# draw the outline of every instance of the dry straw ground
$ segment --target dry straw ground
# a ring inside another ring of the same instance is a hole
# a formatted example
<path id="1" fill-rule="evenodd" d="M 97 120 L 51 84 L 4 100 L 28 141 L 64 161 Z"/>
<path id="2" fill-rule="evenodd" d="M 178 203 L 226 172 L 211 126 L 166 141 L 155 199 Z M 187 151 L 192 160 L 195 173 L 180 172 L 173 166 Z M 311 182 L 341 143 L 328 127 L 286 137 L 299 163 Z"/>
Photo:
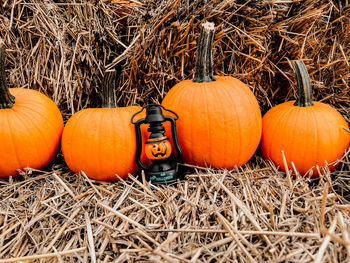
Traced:
<path id="1" fill-rule="evenodd" d="M 218 171 L 191 167 L 185 181 L 177 185 L 156 188 L 132 178 L 116 183 L 91 182 L 85 175 L 73 175 L 65 165 L 61 155 L 44 171 L 26 171 L 20 179 L 0 180 L 0 262 L 18 262 L 26 259 L 38 262 L 310 262 L 345 262 L 350 260 L 350 164 L 349 150 L 341 161 L 338 171 L 332 173 L 320 167 L 321 179 L 313 181 L 303 178 L 290 179 L 289 173 L 280 172 L 257 153 L 249 163 L 233 171 Z M 100 106 L 101 82 L 105 70 L 114 69 L 118 72 L 116 95 L 120 106 L 160 101 L 168 89 L 183 78 L 191 78 L 200 23 L 207 20 L 215 22 L 217 27 L 214 58 L 216 74 L 232 75 L 249 84 L 259 101 L 263 114 L 272 106 L 293 98 L 296 92 L 290 61 L 297 59 L 304 60 L 310 72 L 314 89 L 313 99 L 331 104 L 349 121 L 350 97 L 350 1 L 313 0 L 299 1 L 200 1 L 196 0 L 138 1 L 127 21 L 118 19 L 113 11 L 123 6 L 105 1 L 60 1 L 2 0 L 0 4 L 0 37 L 6 41 L 8 58 L 8 76 L 12 86 L 37 89 L 51 97 L 59 106 L 66 119 L 81 108 Z"/>

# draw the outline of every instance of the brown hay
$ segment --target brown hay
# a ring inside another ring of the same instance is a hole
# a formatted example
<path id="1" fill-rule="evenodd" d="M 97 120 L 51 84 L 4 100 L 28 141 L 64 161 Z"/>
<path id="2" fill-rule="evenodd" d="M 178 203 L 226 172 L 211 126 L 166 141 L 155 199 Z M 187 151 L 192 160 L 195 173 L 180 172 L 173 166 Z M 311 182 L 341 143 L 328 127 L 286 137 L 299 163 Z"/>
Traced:
<path id="1" fill-rule="evenodd" d="M 254 169 L 247 165 L 234 171 L 193 170 L 186 180 L 177 185 L 156 187 L 140 183 L 135 177 L 117 183 L 89 182 L 85 177 L 68 173 L 65 167 L 56 167 L 54 172 L 33 171 L 36 176 L 31 176 L 32 171 L 28 170 L 24 175 L 24 180 L 1 181 L 0 202 L 0 258 L 13 258 L 34 255 L 47 257 L 45 262 L 53 262 L 59 260 L 58 254 L 51 253 L 65 252 L 82 248 L 79 252 L 62 255 L 64 262 L 124 262 L 129 261 L 166 262 L 209 262 L 215 260 L 219 262 L 236 261 L 262 262 L 268 260 L 272 262 L 308 262 L 318 258 L 325 262 L 342 262 L 349 260 L 350 244 L 350 202 L 333 189 L 335 185 L 328 170 L 323 170 L 321 179 L 313 182 L 301 177 L 292 181 L 291 189 L 284 174 L 258 157 Z M 349 178 L 349 172 L 338 172 Z"/>
<path id="2" fill-rule="evenodd" d="M 117 183 L 94 182 L 83 175 L 73 175 L 64 164 L 61 154 L 46 171 L 25 171 L 22 179 L 0 180 L 0 258 L 21 261 L 25 257 L 41 262 L 229 262 L 312 262 L 344 262 L 350 260 L 350 169 L 349 150 L 342 160 L 338 170 L 332 173 L 320 167 L 321 179 L 314 181 L 302 178 L 291 179 L 257 155 L 246 165 L 233 171 L 220 171 L 189 166 L 192 172 L 186 176 L 187 180 L 176 186 L 161 186 L 157 188 L 141 183 L 133 177 Z M 11 86 L 36 89 L 48 95 L 58 104 L 66 119 L 81 108 L 101 106 L 102 80 L 105 70 L 114 69 L 118 72 L 117 87 L 118 102 L 120 106 L 160 101 L 171 87 L 180 80 L 192 77 L 196 42 L 199 35 L 199 24 L 204 20 L 214 21 L 217 27 L 215 41 L 215 73 L 235 76 L 249 84 L 259 100 L 263 113 L 272 106 L 295 97 L 295 80 L 290 61 L 297 59 L 304 60 L 311 75 L 314 99 L 333 105 L 350 122 L 350 12 L 344 1 L 202 1 L 196 0 L 138 1 L 126 24 L 114 14 L 114 8 L 126 8 L 119 4 L 106 1 L 78 2 L 51 1 L 5 1 L 0 4 L 0 37 L 6 41 L 8 58 L 8 73 Z"/>
<path id="3" fill-rule="evenodd" d="M 113 10 L 117 8 L 126 9 L 119 4 L 102 1 L 91 3 L 59 3 L 49 0 L 44 2 L 28 1 L 6 1 L 0 7 L 1 14 L 0 37 L 4 38 L 8 46 L 10 78 L 12 85 L 37 89 L 51 96 L 64 112 L 74 112 L 84 107 L 93 107 L 101 105 L 101 84 L 104 71 L 109 68 L 115 68 L 119 74 L 118 83 L 118 101 L 121 106 L 137 103 L 141 104 L 152 101 L 161 101 L 167 90 L 180 80 L 192 77 L 196 44 L 199 34 L 199 24 L 207 19 L 216 23 L 217 31 L 215 41 L 214 67 L 217 74 L 226 74 L 235 76 L 250 84 L 264 111 L 275 104 L 295 98 L 295 78 L 290 64 L 290 60 L 301 59 L 305 61 L 312 77 L 315 100 L 324 101 L 338 108 L 349 119 L 349 86 L 350 72 L 349 68 L 350 20 L 347 6 L 327 1 L 277 1 L 273 2 L 257 1 L 238 3 L 234 1 L 153 1 L 141 1 L 133 10 L 126 27 L 118 18 Z"/>

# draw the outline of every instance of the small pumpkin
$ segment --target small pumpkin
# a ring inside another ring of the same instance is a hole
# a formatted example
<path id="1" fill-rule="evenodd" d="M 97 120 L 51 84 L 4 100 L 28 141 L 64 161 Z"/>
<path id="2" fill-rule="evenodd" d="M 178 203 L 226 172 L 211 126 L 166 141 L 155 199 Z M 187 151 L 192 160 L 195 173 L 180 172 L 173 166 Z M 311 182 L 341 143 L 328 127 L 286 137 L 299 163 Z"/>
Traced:
<path id="1" fill-rule="evenodd" d="M 151 160 L 161 160 L 170 157 L 172 150 L 171 152 L 172 147 L 170 142 L 167 140 L 163 140 L 167 138 L 165 137 L 161 138 L 151 139 L 148 140 L 146 145 L 145 146 L 145 153 L 148 159 Z"/>
<path id="2" fill-rule="evenodd" d="M 104 77 L 103 98 L 103 104 L 102 108 L 95 108 L 83 109 L 72 116 L 68 121 L 64 129 L 62 137 L 62 149 L 65 160 L 68 166 L 73 172 L 77 173 L 84 171 L 89 178 L 106 181 L 113 181 L 118 179 L 116 174 L 122 178 L 126 178 L 130 172 L 132 174 L 138 170 L 135 160 L 136 146 L 136 137 L 134 127 L 130 121 L 133 114 L 141 109 L 139 106 L 117 107 L 114 92 L 114 84 L 115 72 L 107 72 Z"/>
<path id="3" fill-rule="evenodd" d="M 278 166 L 282 169 L 284 168 L 282 152 L 283 149 L 289 167 L 292 167 L 291 161 L 303 176 L 312 168 L 312 177 L 319 176 L 315 165 L 324 166 L 326 161 L 329 164 L 341 157 L 349 145 L 350 135 L 344 128 L 348 128 L 348 124 L 339 112 L 330 106 L 324 103 L 312 101 L 312 93 L 310 79 L 305 64 L 301 61 L 295 61 L 294 66 L 297 79 L 298 99 L 295 101 L 289 101 L 278 105 L 269 110 L 263 117 L 263 128 L 261 146 L 262 153 L 264 157 L 270 159 Z M 335 170 L 335 165 L 329 165 L 329 170 Z"/>
<path id="4" fill-rule="evenodd" d="M 45 167 L 56 155 L 60 142 L 63 126 L 63 120 L 60 111 L 53 101 L 46 96 L 39 92 L 34 90 L 18 88 L 8 88 L 5 73 L 5 47 L 4 42 L 0 39 L 0 146 L 0 178 L 15 177 L 19 175 L 17 169 L 22 170 L 27 167 L 38 169 Z"/>
<path id="5" fill-rule="evenodd" d="M 238 79 L 230 76 L 213 76 L 212 48 L 215 28 L 213 23 L 206 22 L 202 24 L 197 50 L 195 73 L 193 80 L 184 80 L 174 86 L 166 95 L 162 103 L 163 106 L 176 112 L 179 117 L 177 124 L 178 139 L 183 151 L 183 158 L 185 162 L 196 165 L 230 169 L 244 164 L 251 158 L 258 146 L 261 137 L 262 121 L 260 109 L 257 100 L 248 86 Z"/>

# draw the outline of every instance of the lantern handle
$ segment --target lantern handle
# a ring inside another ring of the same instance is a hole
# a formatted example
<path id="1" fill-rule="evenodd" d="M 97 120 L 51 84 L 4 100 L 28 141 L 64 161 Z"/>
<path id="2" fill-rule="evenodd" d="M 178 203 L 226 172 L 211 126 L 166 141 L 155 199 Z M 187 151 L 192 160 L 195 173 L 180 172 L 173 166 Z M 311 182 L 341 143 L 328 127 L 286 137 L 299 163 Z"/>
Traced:
<path id="1" fill-rule="evenodd" d="M 163 106 L 162 105 L 153 103 L 154 104 L 149 104 L 145 105 L 140 109 L 142 110 L 140 110 L 134 114 L 133 115 L 131 118 L 131 123 L 136 125 L 137 121 L 135 122 L 134 120 L 135 116 L 142 112 L 145 109 L 152 106 L 156 106 L 160 107 L 165 111 L 169 112 L 175 115 L 174 119 L 177 120 L 178 120 L 178 115 L 173 111 L 169 109 L 167 109 Z"/>
<path id="2" fill-rule="evenodd" d="M 142 112 L 144 110 L 145 106 L 141 108 L 142 109 L 138 111 L 132 115 L 131 119 L 131 123 L 135 125 L 136 125 L 137 122 L 138 124 L 138 121 L 135 122 L 134 120 L 135 116 Z"/>
<path id="3" fill-rule="evenodd" d="M 152 104 L 155 105 L 157 105 L 161 107 L 162 109 L 175 115 L 176 116 L 172 118 L 175 120 L 178 120 L 178 115 L 173 111 L 169 109 L 166 109 L 164 106 L 156 104 Z"/>
<path id="4" fill-rule="evenodd" d="M 178 155 L 177 158 L 177 162 L 181 162 L 183 154 L 180 146 L 179 143 L 177 135 L 176 126 L 176 119 L 174 117 L 168 116 L 164 116 L 165 120 L 170 122 L 171 124 L 171 131 L 174 144 L 176 150 Z"/>
<path id="5" fill-rule="evenodd" d="M 137 146 L 135 156 L 135 160 L 139 167 L 140 167 L 144 170 L 146 170 L 149 168 L 141 161 L 142 145 L 143 145 L 142 140 L 142 136 L 140 126 L 141 124 L 145 123 L 145 118 L 142 118 L 135 122 L 133 122 L 133 118 L 132 122 L 135 126 L 136 140 Z M 136 115 L 137 113 L 132 117 L 132 118 Z"/>

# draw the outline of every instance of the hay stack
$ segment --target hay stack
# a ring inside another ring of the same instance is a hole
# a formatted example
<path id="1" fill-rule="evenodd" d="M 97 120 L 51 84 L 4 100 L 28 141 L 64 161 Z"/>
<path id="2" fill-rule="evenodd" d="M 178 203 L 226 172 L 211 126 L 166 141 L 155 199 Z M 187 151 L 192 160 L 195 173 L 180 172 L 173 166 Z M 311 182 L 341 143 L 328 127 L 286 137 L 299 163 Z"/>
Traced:
<path id="1" fill-rule="evenodd" d="M 332 173 L 321 168 L 321 179 L 314 181 L 302 178 L 291 180 L 257 155 L 245 166 L 234 171 L 216 171 L 193 167 L 186 180 L 177 186 L 154 188 L 133 178 L 117 183 L 96 182 L 69 172 L 60 155 L 46 171 L 26 171 L 21 179 L 0 180 L 0 259 L 11 258 L 16 261 L 33 258 L 40 262 L 230 262 L 312 262 L 338 262 L 350 260 L 350 187 L 349 151 L 341 161 L 339 170 Z M 214 21 L 217 27 L 214 58 L 216 73 L 238 77 L 251 86 L 264 112 L 272 106 L 295 97 L 295 81 L 290 60 L 301 59 L 305 61 L 312 79 L 314 99 L 333 105 L 350 122 L 350 13 L 345 1 L 201 1 L 197 0 L 139 1 L 127 23 L 115 15 L 115 8 L 125 8 L 121 4 L 102 1 L 33 1 L 3 1 L 0 6 L 0 36 L 7 44 L 9 78 L 12 86 L 37 89 L 51 97 L 58 104 L 66 119 L 81 108 L 100 106 L 102 77 L 105 70 L 113 68 L 119 73 L 117 94 L 120 106 L 160 101 L 168 90 L 180 80 L 192 77 L 196 42 L 199 36 L 199 24 L 205 20 Z"/>
<path id="2" fill-rule="evenodd" d="M 259 99 L 261 107 L 266 110 L 273 105 L 295 97 L 295 79 L 289 61 L 297 59 L 304 60 L 310 72 L 313 82 L 315 100 L 322 100 L 336 107 L 349 118 L 346 111 L 349 107 L 349 79 L 350 75 L 349 56 L 350 13 L 346 5 L 325 1 L 254 1 L 242 4 L 231 1 L 145 1 L 135 6 L 126 26 L 115 14 L 115 9 L 125 9 L 123 5 L 101 1 L 68 4 L 48 0 L 38 3 L 34 1 L 18 2 L 6 1 L 0 6 L 1 18 L 0 37 L 4 38 L 8 46 L 10 80 L 14 86 L 35 88 L 50 95 L 61 107 L 64 111 L 73 112 L 87 106 L 92 107 L 100 105 L 101 81 L 106 68 L 115 68 L 119 74 L 118 85 L 118 98 L 121 106 L 137 103 L 141 104 L 155 100 L 160 101 L 167 90 L 180 80 L 192 77 L 196 42 L 199 36 L 199 24 L 205 20 L 213 21 L 217 28 L 214 60 L 216 73 L 236 76 L 250 85 Z"/>

